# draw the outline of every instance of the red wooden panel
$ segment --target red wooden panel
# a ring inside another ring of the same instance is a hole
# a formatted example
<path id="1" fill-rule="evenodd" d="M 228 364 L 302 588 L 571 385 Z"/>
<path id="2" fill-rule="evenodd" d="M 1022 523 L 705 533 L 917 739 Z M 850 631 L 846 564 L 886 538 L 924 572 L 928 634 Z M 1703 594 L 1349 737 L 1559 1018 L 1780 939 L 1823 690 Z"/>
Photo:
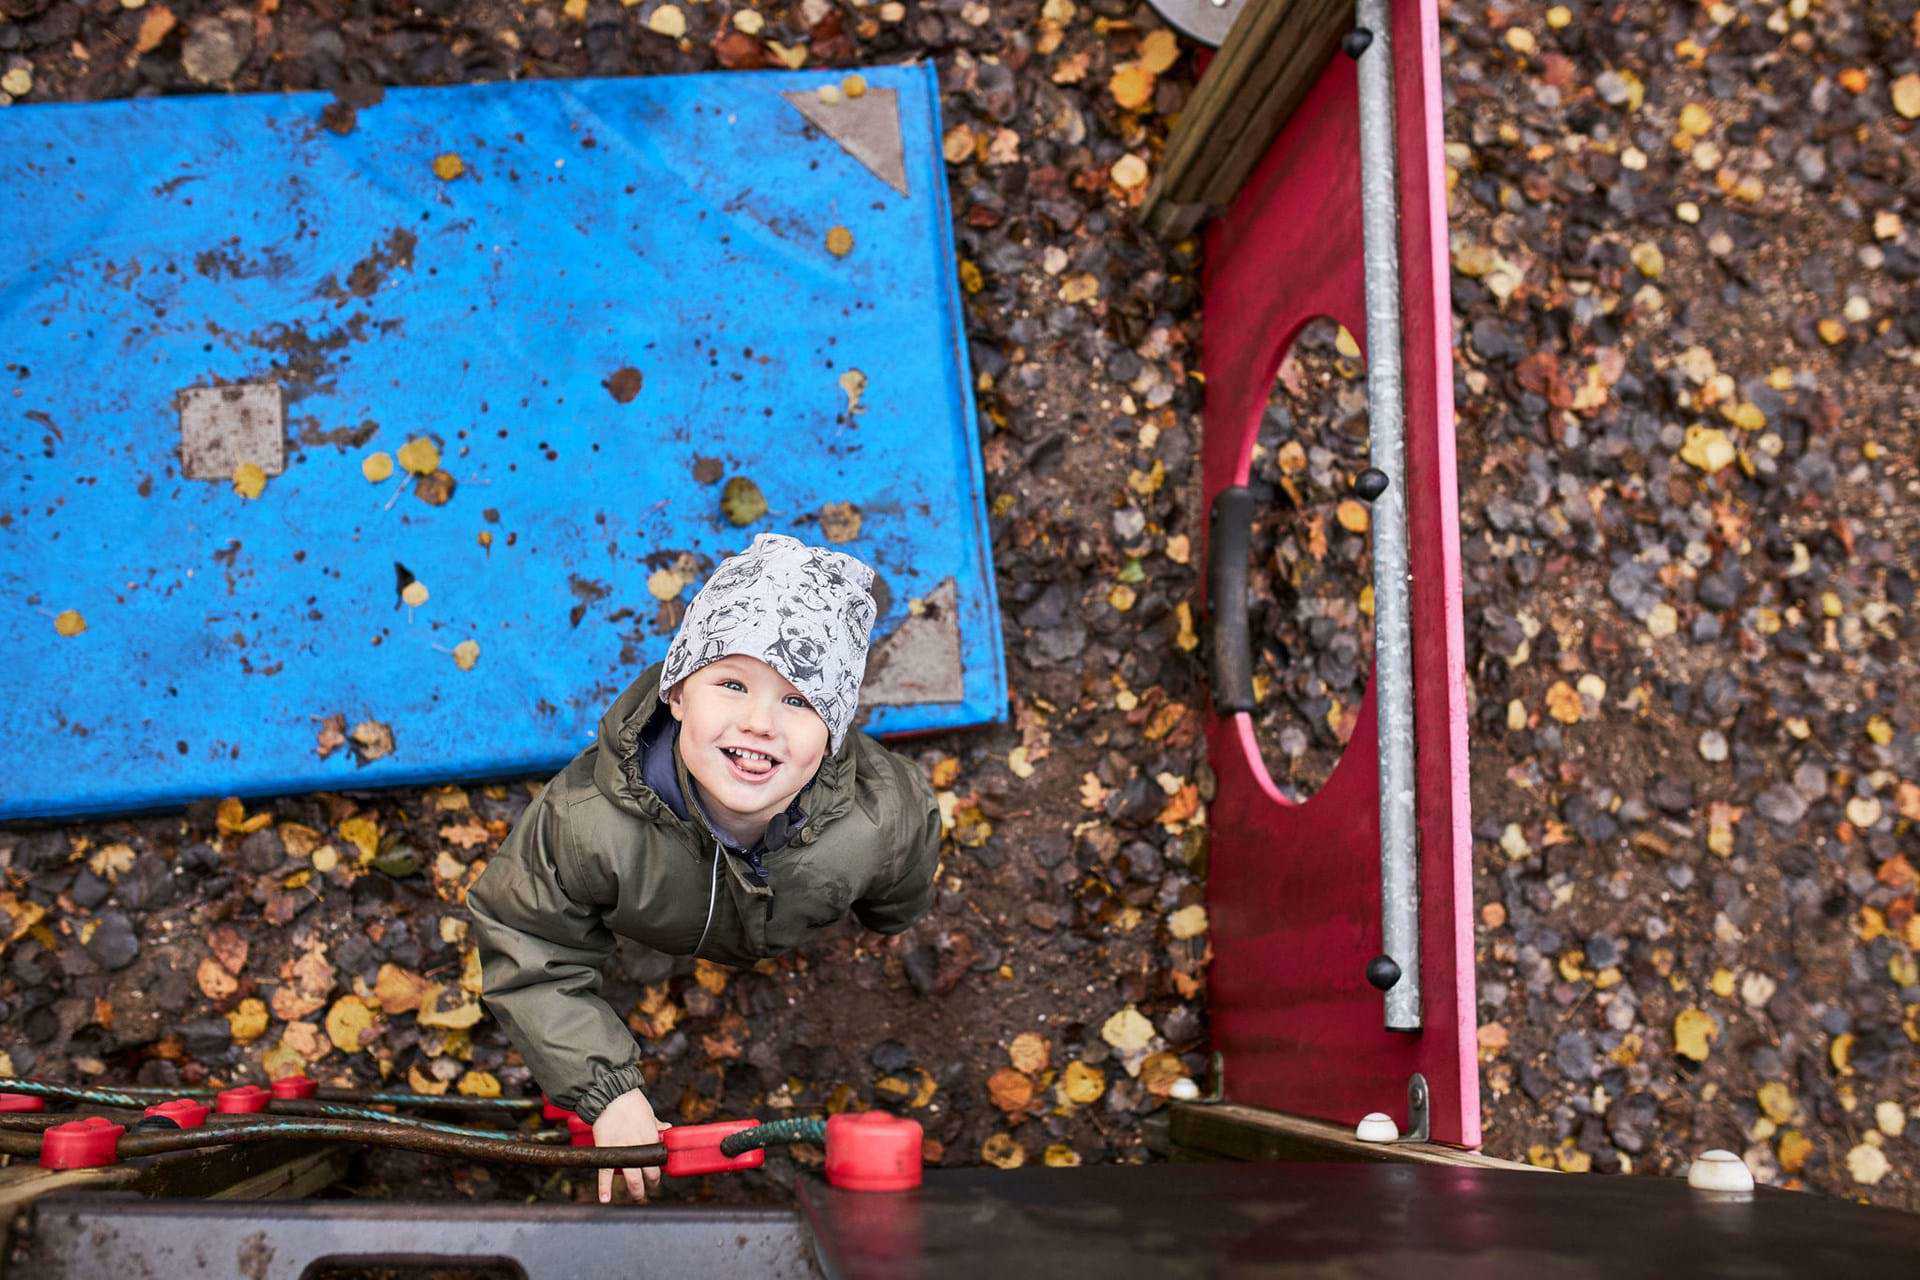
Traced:
<path id="1" fill-rule="evenodd" d="M 1407 1078 L 1421 1071 L 1431 1087 L 1433 1138 L 1470 1147 L 1480 1143 L 1473 970 L 1465 680 L 1453 422 L 1442 126 L 1435 0 L 1393 5 L 1413 646 L 1425 1030 L 1413 1034 L 1384 1031 L 1382 997 L 1364 978 L 1365 964 L 1381 950 L 1375 695 L 1371 680 L 1348 749 L 1323 790 L 1301 805 L 1290 804 L 1272 787 L 1247 715 L 1209 715 L 1210 758 L 1217 777 L 1208 894 L 1215 957 L 1209 986 L 1214 1045 L 1224 1055 L 1226 1091 L 1232 1100 L 1350 1124 L 1369 1111 L 1386 1111 L 1404 1124 Z M 1365 344 L 1356 66 L 1337 56 L 1207 239 L 1204 309 L 1207 394 L 1203 484 L 1205 501 L 1247 479 L 1252 448 L 1277 367 L 1298 329 L 1317 316 L 1332 316 Z"/>

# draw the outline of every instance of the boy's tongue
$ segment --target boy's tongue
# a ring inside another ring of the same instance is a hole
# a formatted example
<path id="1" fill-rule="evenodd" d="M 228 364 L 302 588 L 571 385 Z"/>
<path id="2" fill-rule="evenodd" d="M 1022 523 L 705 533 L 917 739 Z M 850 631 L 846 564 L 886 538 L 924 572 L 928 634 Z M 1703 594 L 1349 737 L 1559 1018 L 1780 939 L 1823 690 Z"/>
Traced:
<path id="1" fill-rule="evenodd" d="M 763 757 L 743 754 L 735 752 L 723 752 L 742 772 L 756 776 L 763 776 L 772 771 L 773 765 L 771 761 Z"/>

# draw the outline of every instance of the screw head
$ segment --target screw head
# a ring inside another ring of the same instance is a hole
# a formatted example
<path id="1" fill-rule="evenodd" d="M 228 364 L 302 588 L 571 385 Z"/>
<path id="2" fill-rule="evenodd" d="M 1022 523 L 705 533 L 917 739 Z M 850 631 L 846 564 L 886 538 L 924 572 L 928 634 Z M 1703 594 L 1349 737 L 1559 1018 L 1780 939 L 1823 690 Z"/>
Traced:
<path id="1" fill-rule="evenodd" d="M 1402 975 L 1402 969 L 1393 958 L 1382 953 L 1368 963 L 1366 970 L 1367 981 L 1382 992 L 1389 990 L 1398 983 Z"/>
<path id="2" fill-rule="evenodd" d="M 1389 487 L 1390 481 L 1385 472 L 1377 468 L 1368 467 L 1356 476 L 1352 486 L 1355 493 L 1365 501 L 1372 502 L 1378 499 Z"/>
<path id="3" fill-rule="evenodd" d="M 1374 37 L 1370 30 L 1362 27 L 1356 27 L 1343 36 L 1341 46 L 1344 53 L 1351 59 L 1357 60 L 1370 46 Z"/>

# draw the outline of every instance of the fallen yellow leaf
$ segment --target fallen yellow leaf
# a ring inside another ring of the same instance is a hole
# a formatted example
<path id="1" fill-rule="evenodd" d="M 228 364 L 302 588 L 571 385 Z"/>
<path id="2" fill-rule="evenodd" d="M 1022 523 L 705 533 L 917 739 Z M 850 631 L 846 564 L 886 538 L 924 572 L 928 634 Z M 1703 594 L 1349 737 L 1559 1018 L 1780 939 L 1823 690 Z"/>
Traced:
<path id="1" fill-rule="evenodd" d="M 481 649 L 475 640 L 467 639 L 456 645 L 453 650 L 453 658 L 458 668 L 463 671 L 471 670 L 477 662 Z"/>
<path id="2" fill-rule="evenodd" d="M 837 257 L 845 257 L 853 250 L 854 239 L 849 229 L 844 226 L 837 225 L 829 229 L 826 236 L 826 247 L 830 253 Z"/>
<path id="3" fill-rule="evenodd" d="M 67 609 L 56 616 L 54 625 L 57 635 L 68 638 L 78 636 L 86 630 L 87 625 L 83 615 L 77 610 Z"/>
<path id="4" fill-rule="evenodd" d="M 440 467 L 440 452 L 436 443 L 428 437 L 417 437 L 410 440 L 397 451 L 397 459 L 401 466 L 411 473 L 422 476 L 430 475 Z"/>
<path id="5" fill-rule="evenodd" d="M 437 155 L 432 163 L 432 170 L 436 176 L 443 181 L 452 181 L 461 177 L 465 172 L 464 162 L 457 153 L 447 152 Z"/>
<path id="6" fill-rule="evenodd" d="M 372 1027 L 376 1017 L 375 1012 L 358 995 L 346 995 L 337 1000 L 329 1011 L 326 1020 L 327 1035 L 335 1047 L 346 1053 L 360 1052 L 364 1036 Z"/>
<path id="7" fill-rule="evenodd" d="M 1138 110 L 1151 101 L 1156 83 L 1155 74 L 1139 62 L 1129 61 L 1121 64 L 1115 69 L 1109 81 L 1109 91 L 1117 103 L 1126 110 Z"/>
<path id="8" fill-rule="evenodd" d="M 1696 1062 L 1704 1062 L 1709 1055 L 1711 1041 L 1719 1035 L 1719 1025 L 1711 1014 L 1696 1008 L 1690 1008 L 1683 1011 L 1676 1017 L 1673 1028 L 1675 1052 Z"/>
<path id="9" fill-rule="evenodd" d="M 258 465 L 250 462 L 242 462 L 233 469 L 231 480 L 234 490 L 247 500 L 256 499 L 263 493 L 266 483 L 266 475 Z"/>
<path id="10" fill-rule="evenodd" d="M 376 451 L 362 460 L 361 469 L 365 479 L 373 483 L 379 483 L 391 477 L 394 470 L 393 457 L 384 451 Z"/>

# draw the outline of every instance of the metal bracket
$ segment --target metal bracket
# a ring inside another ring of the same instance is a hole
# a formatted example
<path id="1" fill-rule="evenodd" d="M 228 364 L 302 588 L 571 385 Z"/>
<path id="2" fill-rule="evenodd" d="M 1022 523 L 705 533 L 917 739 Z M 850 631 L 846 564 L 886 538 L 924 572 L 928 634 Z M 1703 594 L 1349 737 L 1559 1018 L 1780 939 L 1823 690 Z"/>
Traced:
<path id="1" fill-rule="evenodd" d="M 1224 1058 L 1222 1052 L 1214 1051 L 1210 1058 L 1210 1087 L 1208 1093 L 1200 1100 L 1210 1103 L 1224 1102 Z"/>
<path id="2" fill-rule="evenodd" d="M 1408 1082 L 1408 1124 L 1403 1134 L 1402 1141 L 1425 1143 L 1430 1140 L 1430 1098 L 1429 1087 L 1422 1073 L 1413 1073 Z"/>

